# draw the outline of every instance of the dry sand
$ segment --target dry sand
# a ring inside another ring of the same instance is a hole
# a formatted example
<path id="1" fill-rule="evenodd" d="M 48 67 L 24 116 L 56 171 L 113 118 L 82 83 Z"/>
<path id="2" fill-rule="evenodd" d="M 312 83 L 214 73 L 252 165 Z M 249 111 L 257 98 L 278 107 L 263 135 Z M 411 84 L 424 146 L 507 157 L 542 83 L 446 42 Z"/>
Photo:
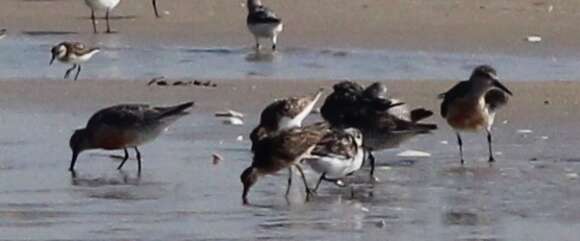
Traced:
<path id="1" fill-rule="evenodd" d="M 565 50 L 579 50 L 580 34 L 576 26 L 580 19 L 580 1 L 518 0 L 457 1 L 407 0 L 316 0 L 270 0 L 265 3 L 276 10 L 287 24 L 281 40 L 283 46 L 325 46 L 355 48 L 383 48 L 451 51 L 519 53 L 537 52 L 542 53 L 570 52 Z M 158 0 L 161 10 L 171 13 L 161 19 L 155 19 L 149 0 L 123 0 L 113 14 L 121 18 L 112 21 L 113 27 L 134 43 L 142 41 L 164 41 L 196 46 L 251 45 L 252 39 L 245 29 L 245 11 L 242 0 Z M 88 10 L 80 0 L 39 1 L 31 0 L 4 0 L 0 11 L 0 27 L 9 29 L 12 33 L 31 31 L 70 31 L 85 34 L 78 39 L 92 38 Z M 527 35 L 540 35 L 544 40 L 539 44 L 529 44 L 523 40 Z"/>

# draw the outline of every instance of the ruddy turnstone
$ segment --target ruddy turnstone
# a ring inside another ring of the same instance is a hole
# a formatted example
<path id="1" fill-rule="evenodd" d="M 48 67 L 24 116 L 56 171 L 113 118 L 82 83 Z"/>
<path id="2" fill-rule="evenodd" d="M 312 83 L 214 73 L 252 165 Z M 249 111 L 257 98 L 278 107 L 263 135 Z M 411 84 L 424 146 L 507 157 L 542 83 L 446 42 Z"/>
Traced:
<path id="1" fill-rule="evenodd" d="M 272 49 L 276 51 L 277 45 L 277 41 L 278 35 L 282 32 L 283 28 L 283 24 L 282 19 L 276 16 L 274 12 L 268 8 L 262 5 L 261 0 L 248 0 L 247 3 L 248 13 L 246 23 L 247 21 L 247 26 L 250 32 L 254 35 L 256 43 L 256 49 L 260 50 L 260 39 L 270 39 L 272 42 Z"/>
<path id="2" fill-rule="evenodd" d="M 441 116 L 446 119 L 448 124 L 455 130 L 459 147 L 461 164 L 464 164 L 463 153 L 463 143 L 459 132 L 477 132 L 482 130 L 486 130 L 489 153 L 489 162 L 495 162 L 492 149 L 492 137 L 491 133 L 496 111 L 507 104 L 508 100 L 508 95 L 512 96 L 512 92 L 499 81 L 496 70 L 492 67 L 487 65 L 481 65 L 474 69 L 469 80 L 460 82 L 446 92 L 439 95 L 439 98 L 443 99 L 441 106 Z"/>
<path id="3" fill-rule="evenodd" d="M 91 59 L 93 55 L 99 52 L 101 50 L 98 48 L 89 48 L 80 43 L 74 42 L 62 42 L 55 46 L 51 50 L 52 56 L 49 65 L 53 65 L 52 64 L 56 58 L 60 62 L 67 64 L 73 64 L 73 66 L 66 71 L 64 78 L 67 79 L 72 71 L 77 68 L 77 71 L 74 80 L 77 80 L 79 75 L 81 71 L 81 64 Z"/>
<path id="4" fill-rule="evenodd" d="M 70 147 L 72 151 L 72 159 L 70 164 L 69 171 L 74 172 L 74 167 L 78 156 L 82 151 L 92 149 L 101 149 L 112 150 L 123 149 L 125 156 L 118 169 L 121 169 L 129 157 L 127 148 L 133 148 L 137 154 L 138 168 L 138 172 L 141 173 L 141 157 L 138 147 L 143 144 L 152 141 L 157 137 L 171 124 L 179 118 L 187 114 L 186 110 L 193 106 L 193 101 L 181 104 L 167 107 L 155 107 L 144 104 L 131 104 L 117 105 L 103 109 L 95 113 L 89 120 L 85 128 L 76 130 L 70 139 Z"/>

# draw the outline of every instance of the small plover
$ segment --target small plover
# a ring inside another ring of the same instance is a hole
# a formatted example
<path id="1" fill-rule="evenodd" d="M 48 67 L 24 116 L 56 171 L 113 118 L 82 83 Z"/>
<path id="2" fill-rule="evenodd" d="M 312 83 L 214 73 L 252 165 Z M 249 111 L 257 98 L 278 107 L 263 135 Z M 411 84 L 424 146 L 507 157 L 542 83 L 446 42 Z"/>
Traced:
<path id="1" fill-rule="evenodd" d="M 434 124 L 426 124 L 417 122 L 432 115 L 432 112 L 421 108 L 416 110 L 411 111 L 411 113 L 422 113 L 413 115 L 400 114 L 396 111 L 391 112 L 391 110 L 405 104 L 397 100 L 385 98 L 386 89 L 381 86 L 372 85 L 366 90 L 358 84 L 350 81 L 344 81 L 333 86 L 334 92 L 328 96 L 321 109 L 321 113 L 324 119 L 331 123 L 334 127 L 345 128 L 351 127 L 358 128 L 363 134 L 363 146 L 368 152 L 368 157 L 371 167 L 371 181 L 375 180 L 374 174 L 375 160 L 373 151 L 388 149 L 397 147 L 404 142 L 417 135 L 428 133 L 438 127 Z"/>
<path id="2" fill-rule="evenodd" d="M 306 194 L 306 200 L 308 200 L 311 192 L 302 169 L 299 162 L 303 159 L 309 157 L 311 152 L 321 140 L 326 132 L 318 130 L 316 127 L 297 127 L 289 129 L 277 131 L 266 136 L 255 143 L 253 162 L 250 167 L 244 170 L 240 176 L 243 187 L 242 200 L 244 204 L 249 204 L 247 196 L 250 189 L 257 181 L 261 176 L 274 174 L 283 169 L 288 168 L 289 171 L 288 184 L 286 191 L 286 198 L 288 196 L 292 182 L 293 173 L 292 168 L 295 167 L 299 172 L 304 183 Z"/>
<path id="3" fill-rule="evenodd" d="M 499 82 L 496 71 L 493 67 L 486 65 L 481 65 L 474 69 L 469 80 L 460 82 L 446 92 L 439 95 L 439 98 L 443 99 L 441 106 L 441 115 L 456 132 L 459 147 L 461 164 L 464 164 L 463 153 L 463 147 L 460 131 L 477 132 L 481 130 L 486 130 L 489 153 L 489 162 L 495 162 L 492 149 L 492 137 L 491 133 L 496 111 L 507 104 L 508 100 L 508 95 L 512 95 L 511 91 L 501 83 Z"/>
<path id="4" fill-rule="evenodd" d="M 318 92 L 311 96 L 297 97 L 293 97 L 275 100 L 274 102 L 269 105 L 262 111 L 259 124 L 250 134 L 250 138 L 252 142 L 252 150 L 254 149 L 254 145 L 261 136 L 279 130 L 287 129 L 301 126 L 303 121 L 311 112 L 322 95 L 323 90 L 321 88 Z"/>
<path id="5" fill-rule="evenodd" d="M 72 159 L 70 164 L 69 171 L 74 172 L 74 167 L 78 156 L 83 150 L 96 149 L 114 150 L 123 149 L 125 156 L 118 169 L 121 169 L 129 157 L 127 148 L 133 148 L 137 154 L 138 168 L 138 172 L 141 173 L 141 156 L 137 147 L 145 143 L 152 141 L 157 137 L 171 124 L 179 118 L 187 114 L 187 110 L 195 104 L 192 101 L 178 105 L 165 107 L 155 107 L 144 104 L 128 104 L 112 106 L 98 111 L 90 118 L 85 128 L 76 130 L 70 139 L 70 147 L 72 151 Z"/>
<path id="6" fill-rule="evenodd" d="M 81 64 L 91 59 L 93 55 L 99 52 L 101 50 L 98 48 L 89 48 L 85 46 L 81 43 L 75 42 L 61 42 L 52 48 L 51 51 L 52 56 L 49 65 L 52 65 L 55 59 L 62 63 L 69 64 L 73 64 L 73 66 L 66 71 L 64 78 L 67 79 L 73 70 L 77 69 L 77 71 L 74 80 L 77 80 L 79 75 L 81 71 Z"/>
<path id="7" fill-rule="evenodd" d="M 256 43 L 256 49 L 260 50 L 260 39 L 270 39 L 272 42 L 272 49 L 276 51 L 277 45 L 277 41 L 278 35 L 282 32 L 283 28 L 283 24 L 282 19 L 276 16 L 274 12 L 268 8 L 262 5 L 261 0 L 248 0 L 247 5 L 248 13 L 246 23 L 247 21 L 247 26 L 250 32 L 254 35 Z"/>
<path id="8" fill-rule="evenodd" d="M 323 180 L 333 182 L 339 185 L 344 185 L 340 179 L 352 174 L 361 168 L 364 161 L 365 153 L 363 146 L 362 148 L 363 140 L 362 132 L 355 128 L 349 128 L 342 130 L 338 129 L 330 132 L 323 137 L 312 152 L 310 156 L 302 161 L 312 166 L 310 167 L 321 175 L 315 187 L 312 191 L 316 192 L 320 184 Z"/>
<path id="9" fill-rule="evenodd" d="M 106 24 L 107 30 L 106 28 L 106 33 L 112 33 L 109 21 L 110 16 L 110 12 L 119 4 L 120 0 L 84 0 L 86 5 L 91 9 L 91 17 L 94 33 L 98 33 L 97 28 L 95 13 L 97 11 L 104 10 L 105 12 Z"/>

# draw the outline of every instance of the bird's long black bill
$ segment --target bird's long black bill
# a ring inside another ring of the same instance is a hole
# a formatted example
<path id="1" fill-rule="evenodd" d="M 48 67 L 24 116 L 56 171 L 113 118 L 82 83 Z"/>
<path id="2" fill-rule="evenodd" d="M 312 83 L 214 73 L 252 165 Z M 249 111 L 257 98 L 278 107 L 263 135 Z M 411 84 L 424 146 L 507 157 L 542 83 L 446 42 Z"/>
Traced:
<path id="1" fill-rule="evenodd" d="M 510 95 L 513 95 L 511 91 L 500 82 L 497 80 L 494 81 L 494 86 L 504 91 Z"/>
<path id="2" fill-rule="evenodd" d="M 72 172 L 74 172 L 74 167 L 77 160 L 78 156 L 79 153 L 73 151 L 71 162 L 68 170 Z"/>
<path id="3" fill-rule="evenodd" d="M 50 59 L 49 65 L 52 65 L 56 57 L 55 55 L 52 55 L 51 60 Z"/>

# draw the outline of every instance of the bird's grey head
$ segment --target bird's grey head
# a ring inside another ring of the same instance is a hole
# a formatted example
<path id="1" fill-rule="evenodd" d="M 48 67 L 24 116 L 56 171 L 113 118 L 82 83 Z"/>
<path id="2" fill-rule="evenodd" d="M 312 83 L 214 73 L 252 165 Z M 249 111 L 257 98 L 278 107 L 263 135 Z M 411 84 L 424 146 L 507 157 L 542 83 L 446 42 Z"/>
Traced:
<path id="1" fill-rule="evenodd" d="M 500 82 L 496 71 L 494 68 L 488 65 L 482 65 L 477 67 L 473 71 L 469 81 L 473 83 L 474 87 L 479 90 L 486 91 L 492 88 L 498 88 L 512 96 L 512 92 Z"/>
<path id="2" fill-rule="evenodd" d="M 67 49 L 64 43 L 60 43 L 52 48 L 51 51 L 52 56 L 51 57 L 50 65 L 53 63 L 56 58 L 62 58 L 66 55 L 67 51 Z"/>
<path id="3" fill-rule="evenodd" d="M 387 86 L 379 82 L 375 82 L 369 86 L 364 90 L 363 95 L 370 98 L 387 99 Z"/>
<path id="4" fill-rule="evenodd" d="M 363 135 L 361 131 L 359 129 L 355 128 L 346 128 L 348 129 L 344 129 L 344 132 L 352 136 L 355 142 L 358 147 L 361 147 L 363 143 Z"/>

